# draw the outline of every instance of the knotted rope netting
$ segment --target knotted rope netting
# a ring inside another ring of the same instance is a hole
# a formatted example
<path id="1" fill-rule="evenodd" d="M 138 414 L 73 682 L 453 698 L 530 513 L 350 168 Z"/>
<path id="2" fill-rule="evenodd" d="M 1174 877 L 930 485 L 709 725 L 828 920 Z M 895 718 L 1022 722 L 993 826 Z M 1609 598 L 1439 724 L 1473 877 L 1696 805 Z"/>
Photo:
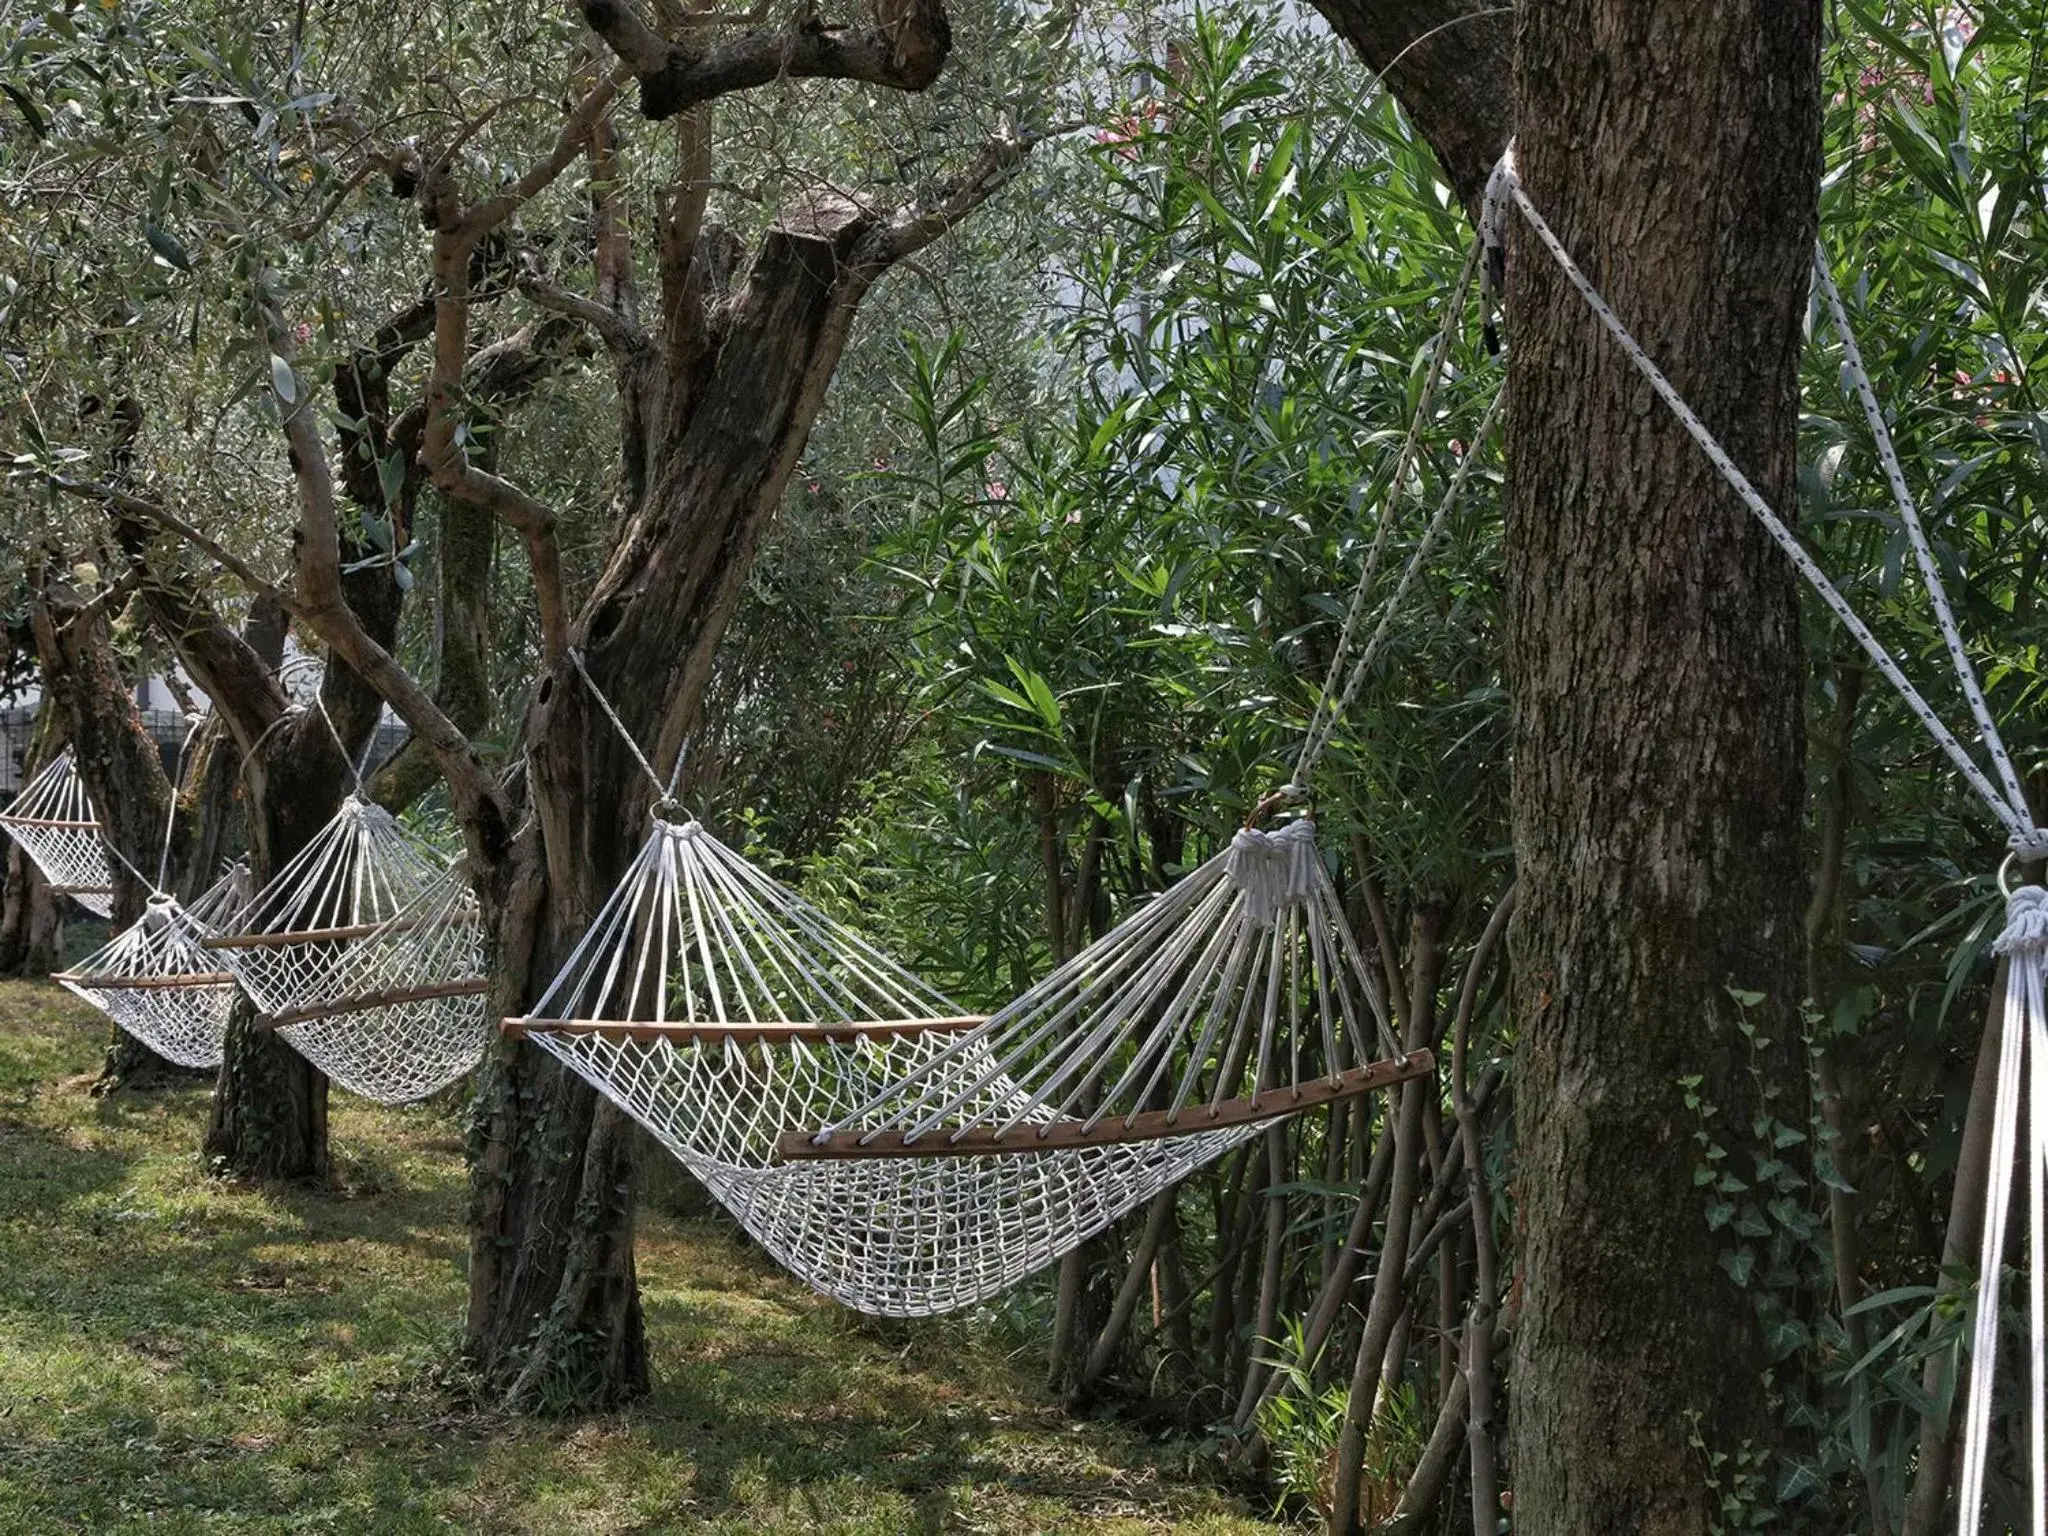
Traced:
<path id="1" fill-rule="evenodd" d="M 141 917 L 109 944 L 53 978 L 166 1060 L 195 1069 L 219 1066 L 228 1018 L 237 990 L 235 978 L 202 948 L 206 940 L 233 926 L 252 895 L 246 869 L 238 863 L 187 907 L 162 891 L 151 896 Z"/>
<path id="2" fill-rule="evenodd" d="M 345 798 L 335 817 L 257 893 L 234 933 L 209 938 L 205 946 L 239 982 L 266 1021 L 343 1088 L 380 1101 L 400 1102 L 429 1094 L 465 1073 L 479 1060 L 490 1032 L 481 997 L 485 990 L 475 897 L 438 852 L 358 792 Z"/>
<path id="3" fill-rule="evenodd" d="M 1287 1114 L 1434 1072 L 1429 1051 L 1402 1052 L 1305 817 L 1272 833 L 1247 826 L 1221 851 L 996 1015 L 973 1018 L 693 824 L 658 820 L 634 864 L 532 1013 L 503 1026 L 533 1039 L 645 1126 L 699 1177 L 771 1254 L 817 1289 L 863 1311 L 910 1317 L 985 1301 Z M 1351 652 L 1388 530 L 1381 522 L 1284 803 L 1298 798 L 1389 629 L 1386 618 L 1356 657 Z M 1447 317 L 1388 496 L 1402 495 L 1447 357 L 1453 325 Z M 1390 609 L 1405 595 L 1474 466 L 1476 442 L 1410 559 Z M 671 793 L 572 651 L 569 657 L 667 805 Z"/>
<path id="4" fill-rule="evenodd" d="M 998 1293 L 1288 1112 L 1429 1070 L 1427 1056 L 1370 1064 L 1385 1023 L 1309 839 L 1251 833 L 1119 932 L 1105 970 L 1076 962 L 1049 981 L 1068 1017 L 1009 1014 L 1010 1028 L 966 1014 L 844 926 L 786 890 L 695 823 L 658 822 L 635 862 L 533 1011 L 503 1027 L 531 1038 L 654 1133 L 778 1260 L 820 1291 L 864 1311 L 912 1317 L 964 1307 Z M 951 1105 L 947 1129 L 906 1148 L 883 1120 L 912 1082 Z M 1006 1066 L 989 1044 L 1035 1033 L 1040 1039 Z M 1117 1027 L 1147 1009 L 1155 1004 L 1146 1032 Z M 1093 1085 L 1101 1112 L 1072 1112 Z"/>
<path id="5" fill-rule="evenodd" d="M 112 915 L 113 873 L 97 813 L 67 749 L 59 753 L 20 793 L 0 818 L 0 824 L 35 862 L 54 892 L 70 897 L 92 914 L 106 919 Z"/>

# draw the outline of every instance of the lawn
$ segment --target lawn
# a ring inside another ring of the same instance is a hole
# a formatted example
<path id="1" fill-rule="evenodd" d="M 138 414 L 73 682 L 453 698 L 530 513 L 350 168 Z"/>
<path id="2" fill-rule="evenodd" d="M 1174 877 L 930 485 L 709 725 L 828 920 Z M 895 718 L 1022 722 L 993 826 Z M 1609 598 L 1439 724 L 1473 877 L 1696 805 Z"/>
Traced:
<path id="1" fill-rule="evenodd" d="M 516 1421 L 469 1410 L 448 1376 L 464 1294 L 460 1126 L 447 1109 L 386 1111 L 337 1094 L 332 1122 L 338 1172 L 332 1189 L 267 1191 L 209 1178 L 195 1153 L 207 1101 L 204 1087 L 96 1099 L 87 1091 L 106 1033 L 94 1014 L 46 986 L 0 982 L 0 1532 L 759 1532 L 1182 1532 L 1221 1536 L 1272 1530 L 1259 1505 L 1207 1480 L 1201 1448 L 1115 1423 L 1067 1421 L 983 1320 L 877 1327 L 819 1299 L 773 1268 L 721 1221 L 647 1216 L 638 1250 L 658 1386 L 633 1412 L 574 1421 Z"/>

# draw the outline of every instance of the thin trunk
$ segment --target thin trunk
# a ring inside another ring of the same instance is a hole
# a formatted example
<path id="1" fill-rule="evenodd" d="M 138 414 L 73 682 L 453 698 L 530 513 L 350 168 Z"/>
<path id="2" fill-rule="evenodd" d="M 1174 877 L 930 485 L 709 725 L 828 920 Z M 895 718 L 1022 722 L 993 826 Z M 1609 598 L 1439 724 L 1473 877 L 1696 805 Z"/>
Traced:
<path id="1" fill-rule="evenodd" d="M 1253 1333 L 1253 1349 L 1232 1419 L 1239 1425 L 1250 1422 L 1272 1369 L 1268 1352 L 1278 1346 L 1278 1322 L 1286 1247 L 1288 1201 L 1278 1189 L 1287 1182 L 1286 1155 L 1286 1122 L 1275 1122 L 1264 1135 L 1268 1174 L 1268 1189 L 1266 1199 L 1266 1226 Z"/>
<path id="2" fill-rule="evenodd" d="M 1076 1389 L 1084 1393 L 1104 1380 L 1128 1329 L 1129 1321 L 1154 1269 L 1155 1260 L 1172 1218 L 1178 1189 L 1167 1189 L 1153 1198 L 1141 1234 L 1105 1324 L 1092 1345 L 1080 1373 Z"/>
<path id="3" fill-rule="evenodd" d="M 111 851 L 112 927 L 118 932 L 139 918 L 158 871 L 173 796 L 155 742 L 143 726 L 132 691 L 115 658 L 105 603 L 81 595 L 62 580 L 48 580 L 39 572 L 31 574 L 31 617 L 47 696 L 62 718 L 74 768 L 92 800 L 104 840 Z M 115 1031 L 93 1091 L 102 1093 L 188 1080 L 193 1076 L 125 1032 Z"/>
<path id="4" fill-rule="evenodd" d="M 1512 822 L 1520 894 L 1513 943 L 1523 1301 L 1515 1337 L 1511 1445 L 1520 1536 L 1705 1533 L 1722 1515 L 1701 1457 L 1777 1441 L 1752 1300 L 1720 1264 L 1731 1237 L 1708 1230 L 1693 1183 L 1698 1154 L 1681 1079 L 1692 1078 L 1732 1139 L 1760 1112 L 1752 1079 L 1804 1083 L 1794 1052 L 1803 975 L 1803 665 L 1796 575 L 1534 240 L 1516 225 L 1508 295 L 1510 504 L 1504 561 L 1515 764 Z M 1797 497 L 1798 371 L 1818 198 L 1820 0 L 1708 7 L 1677 0 L 1519 0 L 1517 78 L 1520 178 L 1563 242 L 1764 495 L 1789 514 Z M 1737 1029 L 1730 986 L 1763 994 L 1752 1016 L 1772 1048 L 1753 1048 Z"/>
<path id="5" fill-rule="evenodd" d="M 1367 1438 L 1373 1428 L 1383 1364 L 1406 1304 L 1403 1278 L 1420 1174 L 1424 1092 L 1434 1086 L 1412 1082 L 1401 1085 L 1395 1118 L 1396 1134 L 1388 1213 L 1375 1282 L 1364 1331 L 1355 1359 L 1339 1442 L 1331 1530 L 1341 1536 L 1360 1530 L 1363 1462 Z"/>
<path id="6" fill-rule="evenodd" d="M 1821 808 L 1815 883 L 1805 918 L 1807 995 L 1816 1007 L 1824 1009 L 1829 993 L 1826 956 L 1833 947 L 1827 942 L 1839 907 L 1853 792 L 1852 746 L 1865 669 L 1852 663 L 1837 669 L 1835 704 L 1824 745 L 1832 761 Z M 1858 1208 L 1853 1171 L 1844 1162 L 1852 1141 L 1840 1064 L 1831 1043 L 1825 1039 L 1814 1051 L 1815 1088 L 1838 1177 L 1826 1185 L 1836 1300 L 1850 1359 L 1861 1359 L 1865 1349 L 1865 1319 L 1854 1309 L 1861 1298 Z M 1870 1443 L 1870 1381 L 1861 1371 L 1850 1378 L 1851 1444 Z M 1873 1462 L 1863 1468 L 1873 1536 L 1890 1536 L 1891 1528 L 1884 1509 L 1881 1471 Z"/>
<path id="7" fill-rule="evenodd" d="M 63 965 L 63 930 L 58 900 L 37 865 L 14 840 L 8 839 L 4 906 L 0 906 L 0 977 L 43 977 Z M 46 692 L 19 769 L 19 782 L 25 784 L 46 766 L 60 746 L 62 737 L 55 707 Z"/>

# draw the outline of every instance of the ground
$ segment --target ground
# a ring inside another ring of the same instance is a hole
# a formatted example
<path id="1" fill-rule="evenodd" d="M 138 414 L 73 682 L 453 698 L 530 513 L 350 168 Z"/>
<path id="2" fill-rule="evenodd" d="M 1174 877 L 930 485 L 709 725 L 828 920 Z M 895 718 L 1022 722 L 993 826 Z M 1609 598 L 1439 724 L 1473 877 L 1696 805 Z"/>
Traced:
<path id="1" fill-rule="evenodd" d="M 1179 1532 L 1231 1536 L 1273 1530 L 1246 1501 L 1207 1481 L 1199 1448 L 1111 1423 L 1067 1421 L 981 1320 L 875 1327 L 809 1294 L 718 1222 L 649 1216 L 639 1254 L 658 1389 L 640 1410 L 591 1421 L 516 1422 L 467 1411 L 447 1377 L 463 1296 L 460 1125 L 450 1109 L 388 1111 L 336 1094 L 333 1131 L 340 1172 L 331 1191 L 266 1191 L 212 1180 L 197 1161 L 206 1087 L 96 1099 L 87 1090 L 108 1033 L 95 1015 L 47 986 L 0 982 L 0 1533 L 109 1532 L 878 1532 Z"/>

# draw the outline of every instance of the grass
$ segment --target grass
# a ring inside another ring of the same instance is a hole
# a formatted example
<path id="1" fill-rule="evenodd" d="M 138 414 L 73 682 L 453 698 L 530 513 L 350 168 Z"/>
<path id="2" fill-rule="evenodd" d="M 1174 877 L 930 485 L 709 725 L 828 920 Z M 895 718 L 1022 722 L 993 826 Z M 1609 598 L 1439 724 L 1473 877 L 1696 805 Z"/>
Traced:
<path id="1" fill-rule="evenodd" d="M 521 1421 L 466 1411 L 444 1382 L 463 1302 L 462 1163 L 458 1128 L 446 1110 L 386 1111 L 336 1094 L 332 1121 L 338 1173 L 331 1190 L 264 1190 L 210 1179 L 195 1154 L 207 1101 L 204 1087 L 96 1100 L 87 1089 L 106 1037 L 96 1015 L 47 986 L 0 982 L 0 1532 L 707 1532 L 1050 1532 L 1235 1536 L 1274 1529 L 1206 1477 L 1200 1448 L 1109 1423 L 1067 1421 L 974 1320 L 877 1327 L 817 1298 L 771 1266 L 722 1222 L 647 1216 L 638 1255 L 658 1386 L 633 1412 L 573 1421 Z"/>

